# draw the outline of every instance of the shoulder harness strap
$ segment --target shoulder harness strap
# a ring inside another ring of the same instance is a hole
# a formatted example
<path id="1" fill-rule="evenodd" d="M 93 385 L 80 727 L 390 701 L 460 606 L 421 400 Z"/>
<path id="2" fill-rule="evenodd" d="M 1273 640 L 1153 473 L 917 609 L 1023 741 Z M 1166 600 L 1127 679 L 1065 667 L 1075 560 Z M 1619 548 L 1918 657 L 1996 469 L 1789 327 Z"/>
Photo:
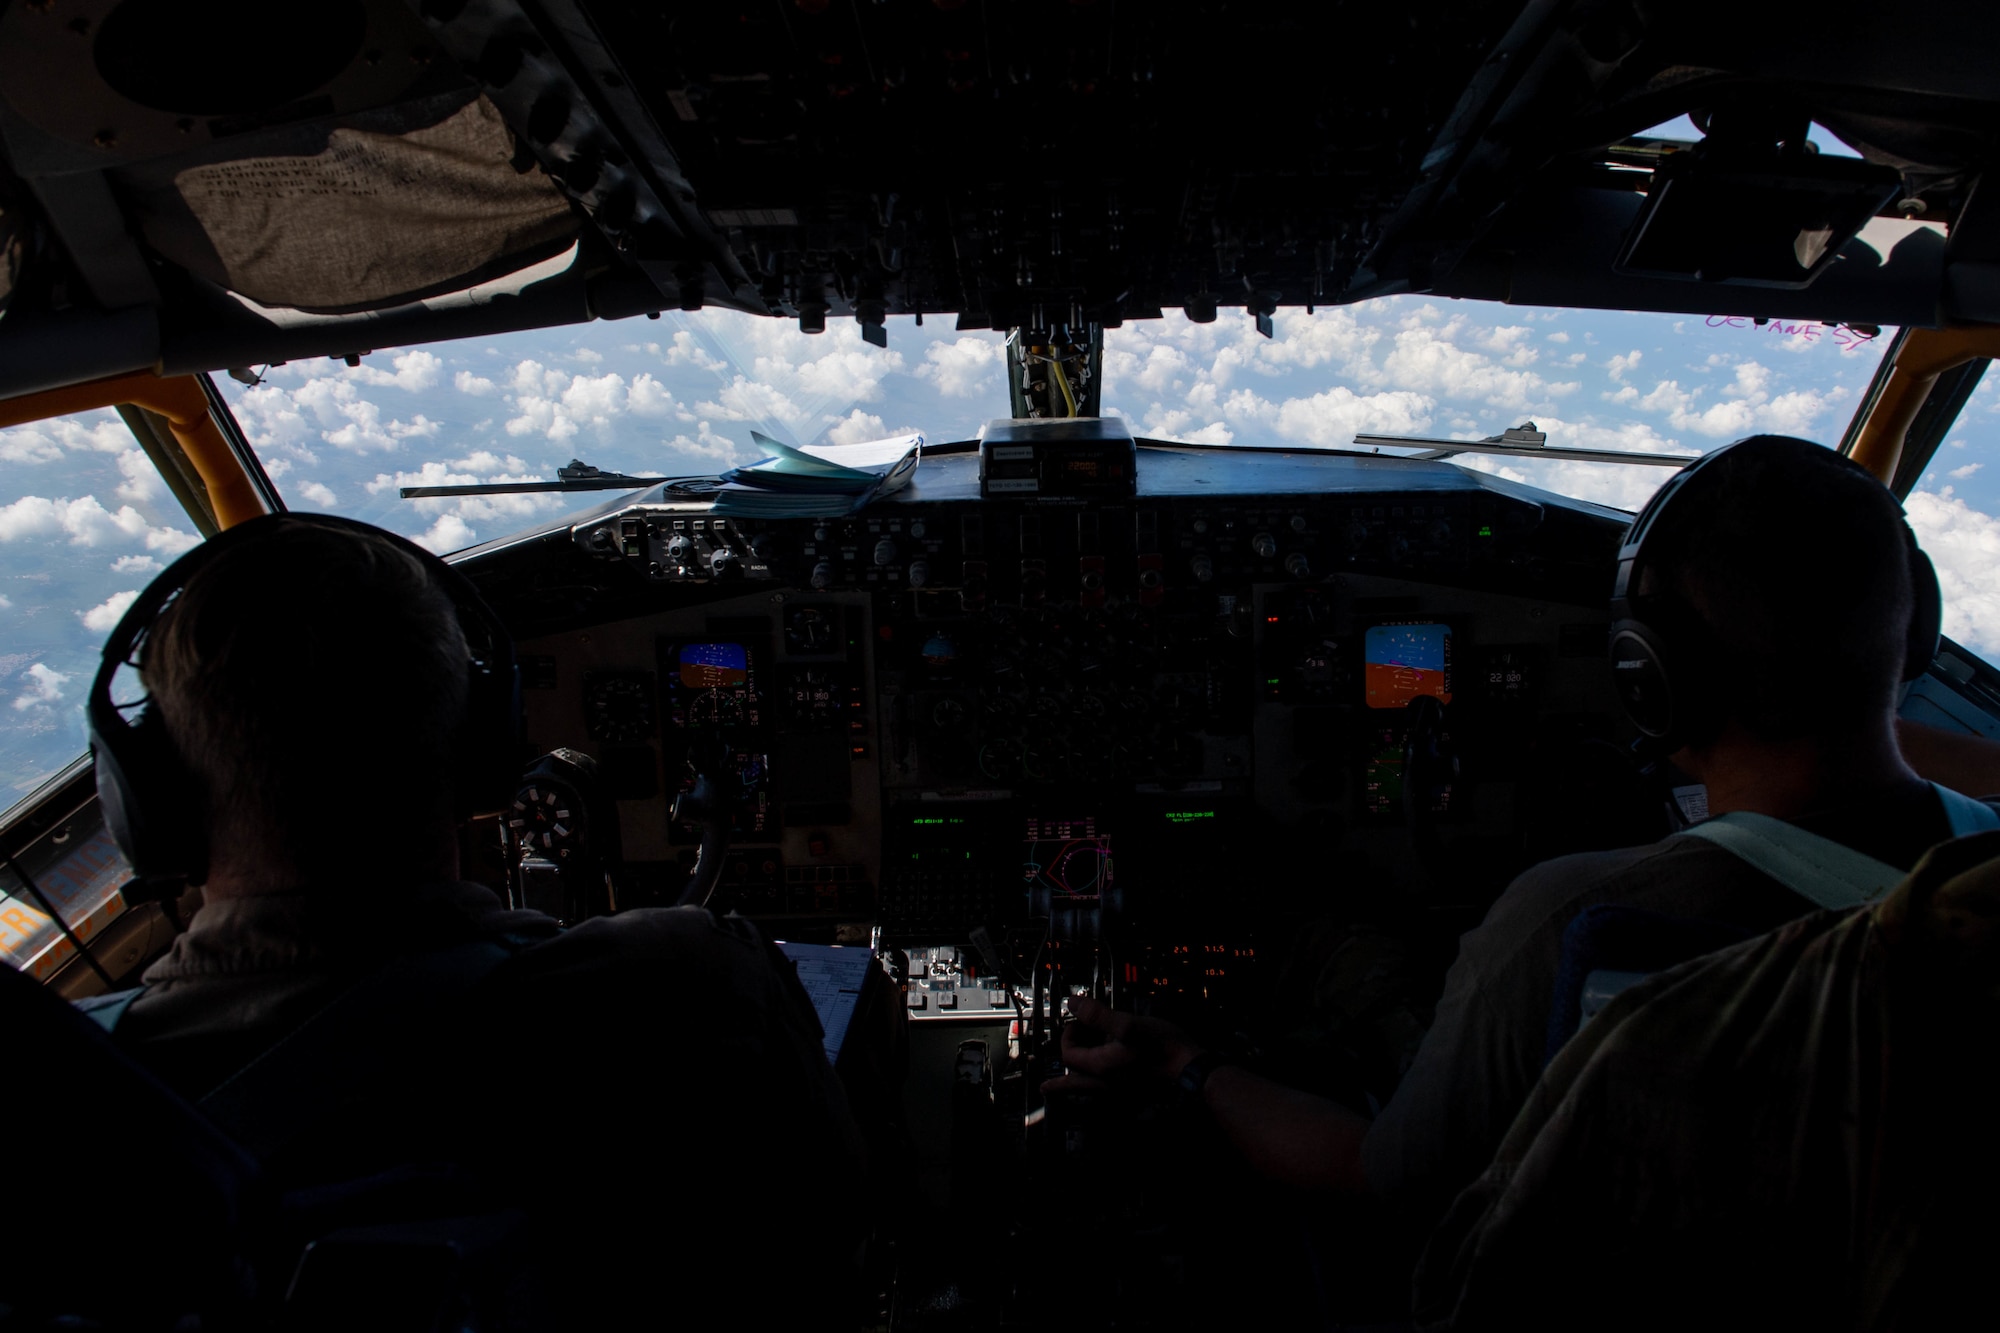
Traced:
<path id="1" fill-rule="evenodd" d="M 1765 815 L 1736 811 L 1707 820 L 1685 831 L 1722 847 L 1824 910 L 1845 910 L 1875 901 L 1905 877 L 1907 872 L 1792 824 Z M 2000 827 L 2000 813 L 1982 802 L 1932 783 L 1944 808 L 1953 838 Z"/>

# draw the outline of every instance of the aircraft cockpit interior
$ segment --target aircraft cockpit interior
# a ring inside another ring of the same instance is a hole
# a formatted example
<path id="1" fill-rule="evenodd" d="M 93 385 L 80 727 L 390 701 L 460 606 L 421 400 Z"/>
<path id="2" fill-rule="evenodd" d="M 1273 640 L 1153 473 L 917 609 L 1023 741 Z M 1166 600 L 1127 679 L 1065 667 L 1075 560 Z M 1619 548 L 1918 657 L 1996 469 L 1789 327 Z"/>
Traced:
<path id="1" fill-rule="evenodd" d="M 1361 1118 L 1379 1117 L 1418 1057 L 1459 951 L 1521 874 L 1556 858 L 1647 846 L 1709 821 L 1708 790 L 1635 722 L 1612 596 L 1639 509 L 1734 438 L 1802 435 L 1859 464 L 1902 504 L 1943 606 L 1896 702 L 1904 721 L 1965 742 L 2000 740 L 1992 519 L 1977 475 L 1997 408 L 1980 378 L 2000 347 L 2000 257 L 1978 189 L 2000 136 L 2000 69 L 1983 9 L 1943 2 L 1883 18 L 1843 4 L 1764 29 L 1721 4 L 1474 2 L 1435 7 L 787 0 L 643 6 L 596 0 L 349 0 L 279 17 L 247 1 L 17 0 L 0 8 L 0 679 L 13 703 L 0 717 L 0 947 L 11 972 L 112 1025 L 205 905 L 196 879 L 134 875 L 81 701 L 102 647 L 153 577 L 237 526 L 295 510 L 367 520 L 444 559 L 511 636 L 520 729 L 507 796 L 456 828 L 459 877 L 577 937 L 638 913 L 693 907 L 745 920 L 796 981 L 867 1142 L 863 1180 L 801 1178 L 735 1246 L 784 1284 L 790 1246 L 854 1247 L 853 1289 L 826 1294 L 812 1327 L 865 1330 L 1503 1327 L 1411 1319 L 1411 1276 L 1432 1222 L 1262 1179 L 1199 1099 L 1211 1069 L 1232 1064 Z M 322 1233 L 224 1327 L 526 1328 L 481 1294 L 486 1250 L 427 1214 L 418 1230 Z M 720 317 L 831 345 L 871 387 L 893 370 L 959 415 L 950 430 L 901 425 L 905 402 L 849 396 L 783 425 L 836 355 L 775 387 L 776 343 L 701 334 Z M 1201 1048 L 1153 1085 L 1054 1093 L 1101 1005 Z M 16 1132 L 57 1146 L 39 1204 L 72 1228 L 144 1216 L 140 1196 L 92 1204 L 63 1126 L 38 1123 L 34 1090 L 63 1072 L 14 1066 Z M 0 1293 L 0 1326 L 174 1327 L 170 1318 Z M 1641 316 L 1694 369 L 1542 325 L 1544 311 Z M 659 1148 L 624 1126 L 525 1133 L 522 1157 Z M 327 859 L 369 865 L 374 828 L 413 816 L 363 789 Z M 608 374 L 599 351 L 527 341 L 613 324 L 653 371 Z M 457 386 L 465 421 L 380 412 L 361 398 Z M 1188 394 L 1182 345 L 1120 339 L 1166 325 L 1191 327 L 1221 371 Z M 733 1300 L 681 1275 L 678 1322 L 729 1327 Z M 1308 330 L 1391 301 L 1404 323 L 1348 327 L 1338 356 Z M 1309 372 L 1325 392 L 1264 403 L 1257 386 Z M 655 454 L 615 452 L 613 418 L 658 436 Z M 1450 349 L 1425 330 L 1522 319 Z M 755 1154 L 718 1124 L 693 1151 Z M 945 388 L 957 346 L 986 376 Z M 1822 668 L 1805 642 L 1782 667 L 1804 681 Z M 667 375 L 711 373 L 713 402 Z M 42 481 L 72 463 L 110 479 Z"/>

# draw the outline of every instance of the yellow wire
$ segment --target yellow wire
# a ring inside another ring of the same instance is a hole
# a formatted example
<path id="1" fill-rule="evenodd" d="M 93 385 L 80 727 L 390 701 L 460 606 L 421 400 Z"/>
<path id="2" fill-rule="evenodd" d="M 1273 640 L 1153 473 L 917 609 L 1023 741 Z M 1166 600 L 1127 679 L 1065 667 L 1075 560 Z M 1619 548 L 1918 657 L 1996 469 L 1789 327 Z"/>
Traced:
<path id="1" fill-rule="evenodd" d="M 1068 415 L 1073 418 L 1077 416 L 1077 403 L 1066 376 L 1059 361 L 1051 358 L 1049 363 L 1055 375 L 1057 383 L 1066 401 L 1068 408 Z"/>

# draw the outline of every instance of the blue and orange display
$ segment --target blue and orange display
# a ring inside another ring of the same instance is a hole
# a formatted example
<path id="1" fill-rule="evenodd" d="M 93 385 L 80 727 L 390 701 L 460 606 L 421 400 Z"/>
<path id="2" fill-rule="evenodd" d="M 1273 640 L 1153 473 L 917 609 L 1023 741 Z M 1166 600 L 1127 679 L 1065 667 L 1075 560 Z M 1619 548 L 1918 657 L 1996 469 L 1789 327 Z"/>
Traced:
<path id="1" fill-rule="evenodd" d="M 681 647 L 678 659 L 680 682 L 687 689 L 702 690 L 736 688 L 748 683 L 748 657 L 743 645 L 732 643 L 691 643 Z"/>
<path id="2" fill-rule="evenodd" d="M 1364 640 L 1364 673 L 1367 704 L 1372 708 L 1389 709 L 1405 707 L 1413 698 L 1429 695 L 1449 704 L 1452 697 L 1452 634 L 1448 624 L 1428 623 L 1379 625 L 1367 629 Z"/>

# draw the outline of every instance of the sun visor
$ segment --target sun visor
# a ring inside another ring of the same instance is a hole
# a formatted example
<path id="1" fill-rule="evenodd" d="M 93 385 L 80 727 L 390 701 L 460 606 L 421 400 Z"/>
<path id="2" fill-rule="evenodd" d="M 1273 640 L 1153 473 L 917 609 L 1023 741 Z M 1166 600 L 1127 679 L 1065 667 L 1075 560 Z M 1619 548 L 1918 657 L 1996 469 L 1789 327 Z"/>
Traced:
<path id="1" fill-rule="evenodd" d="M 286 152 L 270 153 L 270 139 L 260 136 L 260 155 L 207 161 L 171 170 L 149 164 L 119 172 L 119 184 L 146 244 L 174 264 L 263 306 L 336 314 L 383 308 L 458 290 L 557 253 L 575 239 L 579 224 L 567 199 L 533 162 L 517 155 L 513 135 L 486 97 L 448 106 L 437 120 L 412 128 L 357 124 L 291 132 Z"/>

